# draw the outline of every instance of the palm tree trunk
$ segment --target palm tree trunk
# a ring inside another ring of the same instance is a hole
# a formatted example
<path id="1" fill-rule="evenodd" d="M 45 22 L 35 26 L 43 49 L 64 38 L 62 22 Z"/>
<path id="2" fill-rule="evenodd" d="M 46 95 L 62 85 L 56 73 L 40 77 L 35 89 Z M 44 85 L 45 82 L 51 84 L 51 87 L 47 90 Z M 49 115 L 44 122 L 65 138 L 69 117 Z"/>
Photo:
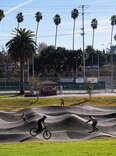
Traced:
<path id="1" fill-rule="evenodd" d="M 24 62 L 22 61 L 20 61 L 20 94 L 24 94 L 24 73 L 23 75 L 24 71 Z"/>
<path id="2" fill-rule="evenodd" d="M 28 74 L 27 78 L 29 82 L 30 73 L 29 75 L 29 58 L 27 63 L 28 65 L 27 64 L 28 68 L 27 66 L 28 70 L 27 68 Z"/>
<path id="3" fill-rule="evenodd" d="M 36 45 L 37 43 L 37 36 L 38 32 L 39 22 L 37 22 L 36 34 L 35 39 Z"/>
<path id="4" fill-rule="evenodd" d="M 112 25 L 111 36 L 110 46 L 112 46 L 112 39 L 114 27 L 114 25 Z"/>
<path id="5" fill-rule="evenodd" d="M 93 28 L 93 32 L 92 43 L 92 48 L 94 48 L 94 30 Z"/>
<path id="6" fill-rule="evenodd" d="M 32 55 L 32 75 L 34 78 L 34 52 Z"/>
<path id="7" fill-rule="evenodd" d="M 35 74 L 34 71 L 34 54 L 32 54 L 32 72 L 33 78 Z M 37 43 L 37 36 L 39 24 L 39 22 L 37 22 L 36 34 L 35 39 L 36 45 Z"/>
<path id="8" fill-rule="evenodd" d="M 56 29 L 55 40 L 55 47 L 56 49 L 57 39 L 57 35 L 58 25 L 56 25 Z"/>
<path id="9" fill-rule="evenodd" d="M 75 19 L 74 19 L 73 32 L 73 51 L 74 49 L 74 43 L 75 31 Z"/>
<path id="10" fill-rule="evenodd" d="M 113 30 L 114 26 L 112 24 L 111 35 L 111 39 L 110 46 L 112 46 L 112 42 Z"/>
<path id="11" fill-rule="evenodd" d="M 18 24 L 17 29 L 19 29 L 19 21 Z"/>
<path id="12" fill-rule="evenodd" d="M 113 51 L 111 51 L 111 87 L 112 93 L 113 91 L 113 79 L 114 75 L 113 66 Z M 113 30 L 114 26 L 112 24 L 111 37 L 110 50 L 111 50 L 112 42 Z"/>
<path id="13" fill-rule="evenodd" d="M 92 48 L 94 48 L 94 30 L 93 28 L 93 32 L 92 43 Z M 92 66 L 94 62 L 93 57 L 94 54 L 92 54 Z"/>

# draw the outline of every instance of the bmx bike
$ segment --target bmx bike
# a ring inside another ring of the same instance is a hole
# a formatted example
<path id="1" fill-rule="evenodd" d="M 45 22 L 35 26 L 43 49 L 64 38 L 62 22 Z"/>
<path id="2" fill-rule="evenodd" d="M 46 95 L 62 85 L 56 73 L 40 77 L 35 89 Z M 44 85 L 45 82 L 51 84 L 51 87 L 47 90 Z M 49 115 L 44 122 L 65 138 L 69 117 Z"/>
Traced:
<path id="1" fill-rule="evenodd" d="M 42 133 L 43 138 L 47 140 L 50 139 L 52 134 L 51 134 L 50 130 L 47 129 L 47 127 L 45 127 L 41 130 L 41 131 L 37 129 L 39 128 L 31 128 L 30 131 L 30 135 L 32 136 L 36 136 L 41 133 Z"/>

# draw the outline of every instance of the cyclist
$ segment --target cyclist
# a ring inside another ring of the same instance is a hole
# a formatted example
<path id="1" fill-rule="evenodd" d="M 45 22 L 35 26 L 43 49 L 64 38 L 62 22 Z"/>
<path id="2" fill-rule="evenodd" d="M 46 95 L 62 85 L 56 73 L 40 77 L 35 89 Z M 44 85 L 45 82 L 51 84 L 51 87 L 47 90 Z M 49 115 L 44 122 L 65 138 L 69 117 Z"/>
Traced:
<path id="1" fill-rule="evenodd" d="M 97 123 L 97 119 L 94 117 L 90 115 L 88 121 L 86 123 L 90 122 L 91 121 L 92 121 L 92 125 L 91 125 L 93 129 L 91 132 L 93 132 L 97 130 L 100 130 L 96 127 Z"/>
<path id="2" fill-rule="evenodd" d="M 41 132 L 46 125 L 45 124 L 45 119 L 48 117 L 44 116 L 37 121 L 38 126 L 37 129 L 39 130 L 36 130 Z"/>

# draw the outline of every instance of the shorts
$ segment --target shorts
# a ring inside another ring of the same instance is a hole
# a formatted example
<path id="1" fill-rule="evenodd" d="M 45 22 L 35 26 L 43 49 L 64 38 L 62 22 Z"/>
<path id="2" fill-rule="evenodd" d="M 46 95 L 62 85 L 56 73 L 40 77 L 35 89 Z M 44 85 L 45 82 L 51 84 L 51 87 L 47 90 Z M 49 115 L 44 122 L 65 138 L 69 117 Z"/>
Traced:
<path id="1" fill-rule="evenodd" d="M 97 123 L 97 121 L 92 123 L 92 127 L 96 127 Z"/>
<path id="2" fill-rule="evenodd" d="M 42 125 L 40 123 L 38 126 L 38 130 L 42 131 L 40 130 L 42 130 Z"/>

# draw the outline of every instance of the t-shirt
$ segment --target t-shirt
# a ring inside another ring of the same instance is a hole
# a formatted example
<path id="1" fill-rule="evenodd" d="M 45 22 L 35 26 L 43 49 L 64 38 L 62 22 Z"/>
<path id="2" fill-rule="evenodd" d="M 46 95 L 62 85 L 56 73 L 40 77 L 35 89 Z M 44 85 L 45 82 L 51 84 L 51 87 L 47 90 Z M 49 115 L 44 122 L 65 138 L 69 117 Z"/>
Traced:
<path id="1" fill-rule="evenodd" d="M 45 119 L 43 118 L 42 118 L 38 120 L 38 124 L 43 124 Z"/>

